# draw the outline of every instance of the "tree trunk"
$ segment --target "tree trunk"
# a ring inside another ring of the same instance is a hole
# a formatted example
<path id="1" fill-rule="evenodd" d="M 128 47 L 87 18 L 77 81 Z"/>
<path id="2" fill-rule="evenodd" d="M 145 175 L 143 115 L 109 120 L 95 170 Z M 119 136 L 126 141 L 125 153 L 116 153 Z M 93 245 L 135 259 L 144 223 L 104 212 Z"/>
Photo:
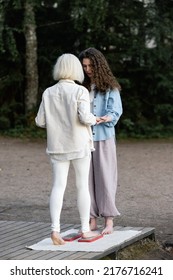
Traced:
<path id="1" fill-rule="evenodd" d="M 26 49 L 26 61 L 25 66 L 26 76 L 25 97 L 25 109 L 26 113 L 30 112 L 31 110 L 35 108 L 37 103 L 38 83 L 38 78 L 37 57 L 37 44 L 36 27 L 35 16 L 34 5 L 31 0 L 26 0 L 25 3 L 25 20 L 24 27 L 25 31 Z"/>

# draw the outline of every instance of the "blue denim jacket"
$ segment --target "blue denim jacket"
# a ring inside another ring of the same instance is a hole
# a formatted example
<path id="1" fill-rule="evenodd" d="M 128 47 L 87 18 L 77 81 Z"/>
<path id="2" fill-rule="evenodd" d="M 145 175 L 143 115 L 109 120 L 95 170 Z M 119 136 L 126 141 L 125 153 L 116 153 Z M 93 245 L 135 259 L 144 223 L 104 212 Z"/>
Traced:
<path id="1" fill-rule="evenodd" d="M 92 112 L 95 116 L 99 117 L 107 115 L 111 117 L 112 121 L 104 123 L 98 124 L 100 125 L 95 125 L 92 127 L 93 135 L 93 140 L 96 141 L 106 140 L 115 136 L 115 129 L 114 127 L 118 121 L 123 112 L 121 99 L 119 91 L 116 89 L 112 90 L 110 90 L 105 93 L 107 94 L 101 94 L 100 92 L 96 92 L 94 96 Z"/>

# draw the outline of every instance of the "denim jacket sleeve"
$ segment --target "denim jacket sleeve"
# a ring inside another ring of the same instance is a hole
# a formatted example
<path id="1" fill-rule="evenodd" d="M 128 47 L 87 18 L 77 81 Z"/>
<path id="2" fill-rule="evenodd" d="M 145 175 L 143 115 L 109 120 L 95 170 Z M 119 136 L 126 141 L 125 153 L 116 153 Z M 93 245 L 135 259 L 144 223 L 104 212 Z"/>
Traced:
<path id="1" fill-rule="evenodd" d="M 106 126 L 110 127 L 115 126 L 119 119 L 122 114 L 123 110 L 122 107 L 122 103 L 119 91 L 116 89 L 117 90 L 112 90 L 107 92 L 105 96 L 105 115 L 107 115 L 111 117 L 112 121 L 104 123 L 102 123 Z"/>

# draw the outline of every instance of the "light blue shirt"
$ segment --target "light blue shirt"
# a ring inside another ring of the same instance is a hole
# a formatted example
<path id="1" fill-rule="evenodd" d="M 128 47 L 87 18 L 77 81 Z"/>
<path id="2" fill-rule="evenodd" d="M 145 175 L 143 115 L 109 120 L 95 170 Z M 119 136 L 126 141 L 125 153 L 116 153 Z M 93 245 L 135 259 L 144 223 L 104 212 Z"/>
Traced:
<path id="1" fill-rule="evenodd" d="M 98 141 L 110 139 L 110 138 L 115 137 L 115 126 L 117 123 L 123 111 L 121 98 L 118 89 L 113 89 L 115 90 L 110 90 L 105 93 L 107 94 L 103 94 L 99 92 L 95 93 L 92 105 L 92 112 L 95 116 L 99 117 L 104 116 L 106 115 L 111 117 L 112 121 L 104 123 L 97 125 L 92 126 L 93 138 L 94 141 Z"/>

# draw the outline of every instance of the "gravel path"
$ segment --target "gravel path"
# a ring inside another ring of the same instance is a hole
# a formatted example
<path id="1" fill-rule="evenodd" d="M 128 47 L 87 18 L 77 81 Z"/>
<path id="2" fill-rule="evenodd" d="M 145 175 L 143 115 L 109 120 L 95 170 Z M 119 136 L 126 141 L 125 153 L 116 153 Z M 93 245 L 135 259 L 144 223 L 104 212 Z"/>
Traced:
<path id="1" fill-rule="evenodd" d="M 139 227 L 155 227 L 156 231 L 156 238 L 162 242 L 173 240 L 173 140 L 121 141 L 117 142 L 117 151 L 119 176 L 116 202 L 121 215 L 115 219 L 115 225 Z M 1 156 L 0 165 L 0 220 L 16 220 L 50 222 L 49 211 L 49 196 L 51 188 L 52 178 L 51 168 L 48 157 L 45 153 L 46 144 L 44 140 L 24 140 L 4 137 L 0 137 L 0 152 Z M 62 223 L 79 223 L 79 217 L 76 205 L 76 193 L 73 168 L 70 168 L 68 183 L 65 195 L 62 213 Z M 100 223 L 104 222 L 100 218 Z"/>

